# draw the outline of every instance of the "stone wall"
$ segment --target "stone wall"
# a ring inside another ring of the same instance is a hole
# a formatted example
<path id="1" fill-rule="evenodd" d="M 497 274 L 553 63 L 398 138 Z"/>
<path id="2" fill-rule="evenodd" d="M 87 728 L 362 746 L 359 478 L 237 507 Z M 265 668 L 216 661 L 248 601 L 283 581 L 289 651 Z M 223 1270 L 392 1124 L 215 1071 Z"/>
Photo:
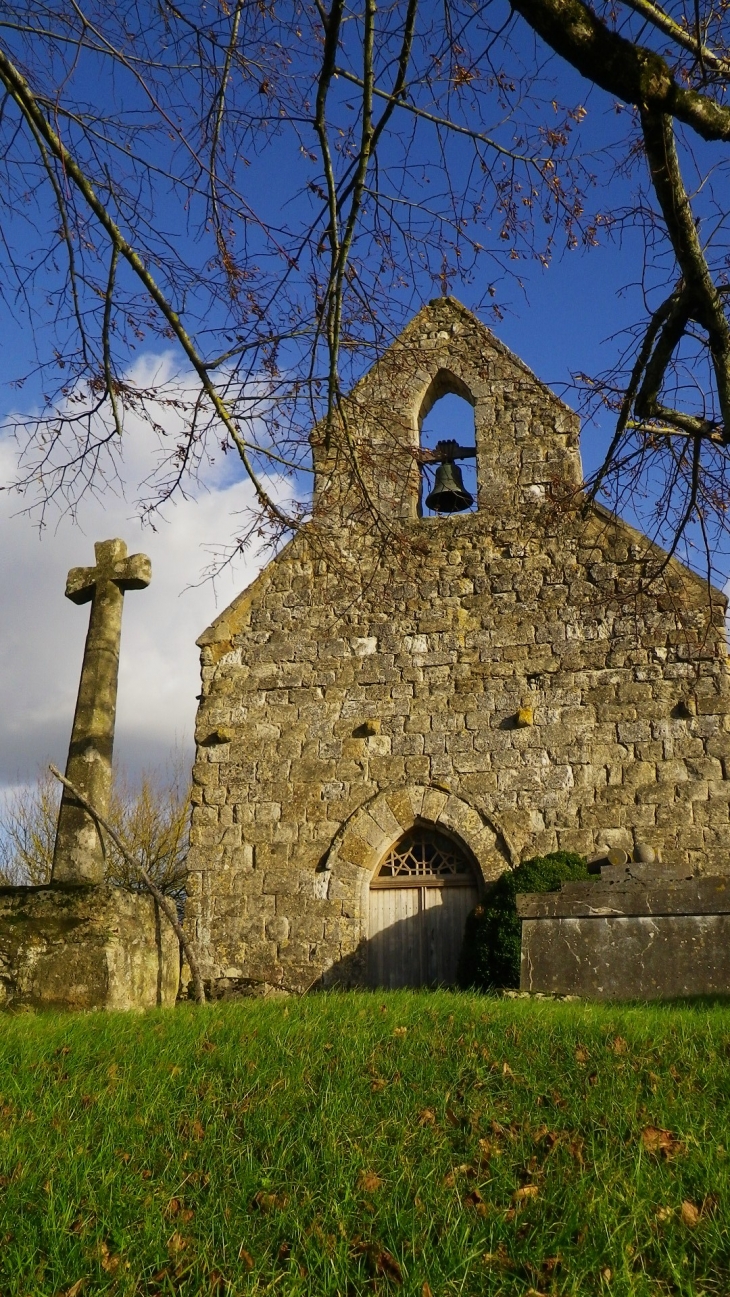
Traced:
<path id="1" fill-rule="evenodd" d="M 174 1005 L 180 981 L 180 956 L 177 936 L 151 896 L 105 885 L 91 886 L 50 885 L 0 888 L 0 1009 L 130 1010 Z"/>
<path id="2" fill-rule="evenodd" d="M 573 994 L 600 1000 L 672 998 L 724 994 L 730 992 L 730 877 L 693 875 L 691 871 L 637 864 L 601 868 L 600 877 L 587 882 L 565 882 L 558 892 L 518 896 L 517 909 L 522 921 L 521 988 L 530 992 Z"/>
<path id="3" fill-rule="evenodd" d="M 416 820 L 441 824 L 465 841 L 487 882 L 521 858 L 558 847 L 583 851 L 648 841 L 665 862 L 713 872 L 727 872 L 730 731 L 722 598 L 673 560 L 646 590 L 659 556 L 637 532 L 599 507 L 579 510 L 578 419 L 462 307 L 447 298 L 423 311 L 352 397 L 347 435 L 368 473 L 383 467 L 378 496 L 391 531 L 365 527 L 354 506 L 348 453 L 315 437 L 318 486 L 316 522 L 297 536 L 201 638 L 203 689 L 198 719 L 188 919 L 201 945 L 206 976 L 222 990 L 264 984 L 300 988 L 319 978 L 360 980 L 369 878 L 388 848 Z M 479 510 L 449 518 L 419 518 L 414 456 L 420 420 L 434 397 L 448 390 L 468 393 L 474 405 L 478 450 Z"/>

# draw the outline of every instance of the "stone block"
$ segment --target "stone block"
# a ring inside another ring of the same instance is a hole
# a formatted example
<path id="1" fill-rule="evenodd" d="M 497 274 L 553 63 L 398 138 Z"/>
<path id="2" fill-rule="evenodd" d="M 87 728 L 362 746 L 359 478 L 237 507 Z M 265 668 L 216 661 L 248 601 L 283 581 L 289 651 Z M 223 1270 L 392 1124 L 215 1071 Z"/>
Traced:
<path id="1" fill-rule="evenodd" d="M 173 1005 L 177 996 L 180 972 L 179 943 L 173 929 L 150 895 L 107 886 L 52 886 L 0 888 L 0 1007 L 10 1009 L 127 1010 Z"/>
<path id="2" fill-rule="evenodd" d="M 711 994 L 730 994 L 730 877 L 695 877 L 687 870 L 638 865 L 603 868 L 596 882 L 562 884 L 561 892 L 518 896 L 517 906 L 522 924 L 521 989 L 546 993 L 575 994 L 597 1000 L 662 999 Z"/>

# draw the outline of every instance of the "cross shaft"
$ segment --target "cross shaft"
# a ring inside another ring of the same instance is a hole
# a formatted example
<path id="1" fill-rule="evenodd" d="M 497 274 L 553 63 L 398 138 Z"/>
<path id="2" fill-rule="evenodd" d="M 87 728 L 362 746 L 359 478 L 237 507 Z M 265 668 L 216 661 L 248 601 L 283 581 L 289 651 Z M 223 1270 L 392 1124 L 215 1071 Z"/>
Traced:
<path id="1" fill-rule="evenodd" d="M 110 795 L 123 602 L 125 590 L 146 588 L 152 577 L 149 557 L 141 554 L 128 556 L 126 545 L 121 539 L 95 543 L 96 566 L 70 569 L 67 580 L 65 596 L 77 604 L 92 603 L 66 770 L 66 778 L 77 787 L 100 814 L 107 816 Z M 79 885 L 100 883 L 104 876 L 104 853 L 103 844 L 94 820 L 68 790 L 64 789 L 59 814 L 52 873 L 52 882 Z"/>

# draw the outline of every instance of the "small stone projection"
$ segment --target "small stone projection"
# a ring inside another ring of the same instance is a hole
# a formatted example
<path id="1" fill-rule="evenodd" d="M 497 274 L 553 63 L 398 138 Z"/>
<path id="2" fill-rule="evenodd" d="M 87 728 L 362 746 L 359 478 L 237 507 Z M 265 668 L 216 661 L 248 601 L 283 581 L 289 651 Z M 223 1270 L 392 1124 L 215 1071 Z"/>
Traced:
<path id="1" fill-rule="evenodd" d="M 203 689 L 197 719 L 188 916 L 212 995 L 306 988 L 311 985 L 426 984 L 455 966 L 466 909 L 507 867 L 557 849 L 593 854 L 647 843 L 673 876 L 727 875 L 730 734 L 723 596 L 674 559 L 669 560 L 624 521 L 580 497 L 579 419 L 457 301 L 445 297 L 424 308 L 354 389 L 346 403 L 347 433 L 311 434 L 316 477 L 314 517 L 200 638 Z M 473 409 L 476 446 L 477 508 L 448 516 L 422 516 L 421 422 L 446 393 L 464 398 Z M 378 504 L 383 524 L 376 528 L 353 481 L 356 471 Z"/>

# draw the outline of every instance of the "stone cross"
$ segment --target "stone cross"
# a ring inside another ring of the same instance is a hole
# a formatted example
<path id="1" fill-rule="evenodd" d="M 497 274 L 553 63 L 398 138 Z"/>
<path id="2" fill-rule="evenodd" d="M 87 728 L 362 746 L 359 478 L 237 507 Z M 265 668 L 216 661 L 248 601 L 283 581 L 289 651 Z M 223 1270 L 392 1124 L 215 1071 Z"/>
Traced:
<path id="1" fill-rule="evenodd" d="M 142 554 L 127 556 L 126 544 L 122 540 L 112 539 L 95 544 L 96 565 L 92 568 L 72 568 L 68 575 L 65 595 L 78 605 L 91 601 L 91 612 L 65 775 L 103 816 L 107 814 L 110 795 L 123 601 L 125 590 L 146 588 L 151 578 L 150 558 Z M 104 877 L 104 849 L 95 822 L 65 788 L 59 812 L 51 882 L 80 885 L 101 883 Z"/>

